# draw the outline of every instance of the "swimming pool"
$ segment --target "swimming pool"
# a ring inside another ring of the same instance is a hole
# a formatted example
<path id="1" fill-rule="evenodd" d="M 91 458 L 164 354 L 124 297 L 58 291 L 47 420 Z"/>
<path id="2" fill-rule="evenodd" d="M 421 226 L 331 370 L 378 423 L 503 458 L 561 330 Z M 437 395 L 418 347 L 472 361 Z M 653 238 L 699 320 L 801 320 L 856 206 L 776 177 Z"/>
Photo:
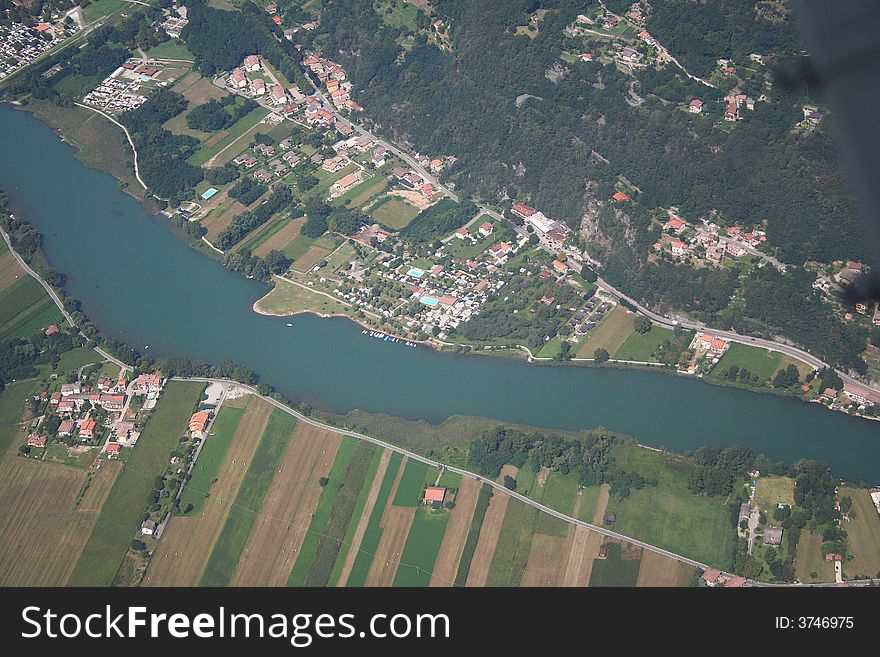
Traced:
<path id="1" fill-rule="evenodd" d="M 424 270 L 417 268 L 411 268 L 407 273 L 407 275 L 413 277 L 417 278 L 421 278 L 424 274 Z"/>
<path id="2" fill-rule="evenodd" d="M 439 300 L 433 297 L 427 296 L 423 296 L 420 300 L 420 302 L 429 306 L 436 306 L 439 302 Z"/>

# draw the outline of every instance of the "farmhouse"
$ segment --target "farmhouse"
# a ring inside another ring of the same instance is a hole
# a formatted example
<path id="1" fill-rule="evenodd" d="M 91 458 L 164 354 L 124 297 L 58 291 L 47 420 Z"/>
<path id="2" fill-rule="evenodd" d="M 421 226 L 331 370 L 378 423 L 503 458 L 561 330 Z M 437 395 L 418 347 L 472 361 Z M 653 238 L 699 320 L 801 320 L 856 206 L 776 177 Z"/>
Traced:
<path id="1" fill-rule="evenodd" d="M 432 486 L 426 488 L 424 492 L 423 501 L 424 504 L 437 507 L 442 506 L 447 491 L 446 487 Z"/>
<path id="2" fill-rule="evenodd" d="M 119 456 L 121 449 L 121 445 L 116 442 L 109 442 L 106 447 L 106 453 L 109 458 L 114 458 Z"/>
<path id="3" fill-rule="evenodd" d="M 47 442 L 47 436 L 39 434 L 30 434 L 27 441 L 27 445 L 31 447 L 37 447 L 41 448 L 46 446 Z"/>
<path id="4" fill-rule="evenodd" d="M 153 520 L 147 520 L 142 523 L 141 528 L 141 534 L 146 535 L 154 535 L 157 525 Z"/>

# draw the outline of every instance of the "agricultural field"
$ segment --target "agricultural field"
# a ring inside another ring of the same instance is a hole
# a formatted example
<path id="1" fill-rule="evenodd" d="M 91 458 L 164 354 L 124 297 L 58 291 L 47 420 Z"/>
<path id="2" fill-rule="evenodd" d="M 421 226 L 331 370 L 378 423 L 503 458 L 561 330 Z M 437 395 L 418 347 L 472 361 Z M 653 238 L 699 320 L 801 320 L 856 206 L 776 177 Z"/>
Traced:
<path id="1" fill-rule="evenodd" d="M 246 147 L 254 133 L 260 129 L 260 123 L 269 112 L 264 108 L 258 107 L 240 119 L 229 129 L 227 134 L 220 141 L 210 144 L 206 143 L 193 155 L 188 159 L 188 163 L 198 166 L 219 167 L 234 159 Z"/>
<path id="2" fill-rule="evenodd" d="M 318 246 L 312 245 L 303 255 L 295 259 L 293 266 L 294 269 L 300 272 L 306 272 L 310 270 L 322 260 L 330 254 L 329 250 Z"/>
<path id="3" fill-rule="evenodd" d="M 297 423 L 296 418 L 276 408 L 271 413 L 258 446 L 229 511 L 222 530 L 216 541 L 200 581 L 202 586 L 225 586 L 229 584 L 263 503 Z"/>
<path id="4" fill-rule="evenodd" d="M 193 62 L 193 55 L 181 40 L 171 39 L 146 51 L 146 56 L 154 58 L 179 59 Z"/>
<path id="5" fill-rule="evenodd" d="M 593 587 L 634 587 L 638 580 L 640 568 L 641 550 L 611 540 L 603 544 L 607 549 L 607 556 L 603 559 L 595 559 L 589 585 Z"/>
<path id="6" fill-rule="evenodd" d="M 0 291 L 0 339 L 27 335 L 36 330 L 60 321 L 61 316 L 55 305 L 39 283 L 31 277 L 23 275 L 15 279 L 14 277 L 9 285 Z"/>
<path id="7" fill-rule="evenodd" d="M 300 217 L 295 219 L 281 222 L 276 230 L 267 234 L 264 239 L 259 240 L 251 248 L 254 255 L 260 257 L 265 257 L 270 251 L 275 250 L 283 251 L 286 246 L 297 237 L 302 226 L 305 222 L 305 217 Z"/>
<path id="8" fill-rule="evenodd" d="M 171 453 L 186 430 L 188 420 L 204 389 L 204 384 L 171 381 L 166 386 L 138 442 L 122 471 L 116 478 L 89 538 L 68 581 L 70 585 L 106 586 L 111 583 L 128 549 L 129 544 L 141 521 L 155 477 L 163 473 Z"/>
<path id="9" fill-rule="evenodd" d="M 619 305 L 609 312 L 606 316 L 587 337 L 577 352 L 577 358 L 592 358 L 596 349 L 603 348 L 610 354 L 615 354 L 622 347 L 633 330 L 633 322 L 635 315 Z"/>
<path id="10" fill-rule="evenodd" d="M 155 551 L 144 579 L 144 585 L 169 586 L 193 586 L 199 583 L 215 544 L 230 512 L 232 502 L 236 497 L 268 423 L 273 407 L 256 397 L 248 396 L 247 406 L 238 423 L 234 434 L 215 476 L 211 478 L 211 484 L 200 515 L 178 515 L 171 519 Z"/>
<path id="11" fill-rule="evenodd" d="M 850 561 L 845 561 L 843 565 L 844 574 L 848 579 L 857 576 L 877 577 L 880 572 L 880 517 L 868 492 L 864 489 L 840 488 L 840 495 L 852 497 L 851 521 L 844 521 L 843 526 L 847 531 L 850 550 L 854 558 Z"/>

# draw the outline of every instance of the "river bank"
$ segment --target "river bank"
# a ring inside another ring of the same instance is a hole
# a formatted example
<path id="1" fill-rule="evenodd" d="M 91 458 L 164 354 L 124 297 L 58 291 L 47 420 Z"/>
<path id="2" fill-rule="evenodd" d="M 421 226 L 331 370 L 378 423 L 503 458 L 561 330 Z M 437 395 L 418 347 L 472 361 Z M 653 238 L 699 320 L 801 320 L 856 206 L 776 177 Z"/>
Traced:
<path id="1" fill-rule="evenodd" d="M 145 192 L 134 176 L 132 152 L 123 132 L 118 126 L 107 126 L 108 120 L 79 106 L 64 108 L 47 101 L 33 101 L 24 106 L 14 105 L 19 109 L 29 112 L 52 128 L 59 137 L 76 149 L 76 158 L 89 168 L 109 174 L 119 182 L 119 188 L 140 202 L 150 214 L 159 214 L 161 209 L 154 198 Z M 485 355 L 522 360 L 529 363 L 591 365 L 583 359 L 540 359 L 522 346 L 472 345 L 446 342 L 430 337 L 426 340 L 419 340 L 413 335 L 400 334 L 384 322 L 343 312 L 331 312 L 319 307 L 307 307 L 287 313 L 275 312 L 261 307 L 261 302 L 275 294 L 278 288 L 276 282 L 266 294 L 251 305 L 252 311 L 265 315 L 279 317 L 293 317 L 300 314 L 313 314 L 319 318 L 344 317 L 369 330 L 378 331 L 396 338 L 430 347 L 438 351 L 474 355 Z M 190 239 L 181 229 L 177 231 L 171 223 L 166 228 L 193 250 L 216 261 L 222 261 L 223 256 L 210 250 L 201 240 Z M 701 378 L 702 382 L 714 385 L 730 385 L 751 391 L 810 401 L 789 391 L 767 387 L 741 386 L 707 378 Z M 641 363 L 624 362 L 609 358 L 609 366 L 642 369 Z M 664 373 L 687 376 L 679 372 L 671 372 L 662 367 Z M 168 212 L 160 213 L 167 218 Z"/>
<path id="2" fill-rule="evenodd" d="M 641 443 L 680 451 L 693 450 L 712 440 L 722 445 L 743 442 L 775 459 L 792 462 L 804 457 L 824 460 L 849 480 L 875 481 L 880 471 L 876 424 L 773 395 L 761 395 L 652 371 L 637 371 L 616 367 L 549 367 L 512 358 L 469 358 L 459 354 L 407 348 L 380 340 L 365 339 L 354 323 L 303 315 L 287 320 L 254 314 L 251 305 L 268 291 L 265 285 L 226 270 L 214 260 L 200 256 L 167 230 L 167 221 L 147 213 L 110 178 L 85 168 L 45 125 L 24 113 L 0 107 L 0 137 L 11 147 L 0 153 L 0 184 L 8 189 L 12 209 L 42 232 L 47 260 L 68 276 L 67 293 L 82 301 L 86 313 L 104 332 L 154 356 L 185 354 L 214 364 L 228 357 L 254 370 L 288 399 L 337 413 L 359 410 L 436 423 L 452 415 L 478 415 L 502 421 L 572 430 L 600 426 L 635 437 Z"/>

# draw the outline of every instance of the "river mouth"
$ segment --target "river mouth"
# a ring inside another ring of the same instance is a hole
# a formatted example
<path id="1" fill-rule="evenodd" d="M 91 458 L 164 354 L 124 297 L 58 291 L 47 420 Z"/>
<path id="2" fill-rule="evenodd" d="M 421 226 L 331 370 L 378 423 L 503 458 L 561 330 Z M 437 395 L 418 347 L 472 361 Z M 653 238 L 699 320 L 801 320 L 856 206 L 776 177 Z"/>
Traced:
<path id="1" fill-rule="evenodd" d="M 50 129 L 29 114 L 4 105 L 0 109 L 0 186 L 9 192 L 12 210 L 43 232 L 45 254 L 54 267 L 68 276 L 67 293 L 81 301 L 95 325 L 150 355 L 184 354 L 213 363 L 229 358 L 248 366 L 289 398 L 340 413 L 358 409 L 436 423 L 452 415 L 492 417 L 500 421 L 570 430 L 600 426 L 636 437 L 642 443 L 684 452 L 714 441 L 721 445 L 743 442 L 772 459 L 793 462 L 803 457 L 827 461 L 838 474 L 854 481 L 880 482 L 880 425 L 793 400 L 713 385 L 651 371 L 577 367 L 540 367 L 510 358 L 478 358 L 392 343 L 362 335 L 360 327 L 344 319 L 312 316 L 268 317 L 252 312 L 253 303 L 267 292 L 266 286 L 225 270 L 221 264 L 193 250 L 166 230 L 167 220 L 150 214 L 107 175 L 84 167 Z"/>

